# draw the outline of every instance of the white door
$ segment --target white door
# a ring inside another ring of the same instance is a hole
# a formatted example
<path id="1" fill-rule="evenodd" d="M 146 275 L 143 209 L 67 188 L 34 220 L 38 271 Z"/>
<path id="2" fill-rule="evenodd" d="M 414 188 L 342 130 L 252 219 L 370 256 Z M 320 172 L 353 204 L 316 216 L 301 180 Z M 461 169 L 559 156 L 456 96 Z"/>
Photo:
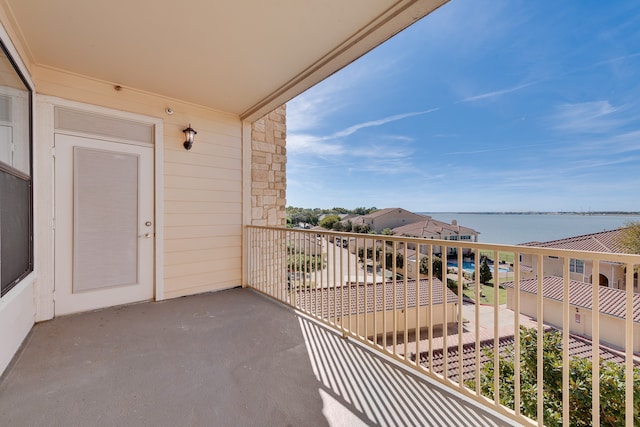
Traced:
<path id="1" fill-rule="evenodd" d="M 98 139 L 56 134 L 55 139 L 55 315 L 65 314 L 151 299 L 154 294 L 153 266 L 154 256 L 154 216 L 153 147 L 113 142 Z"/>

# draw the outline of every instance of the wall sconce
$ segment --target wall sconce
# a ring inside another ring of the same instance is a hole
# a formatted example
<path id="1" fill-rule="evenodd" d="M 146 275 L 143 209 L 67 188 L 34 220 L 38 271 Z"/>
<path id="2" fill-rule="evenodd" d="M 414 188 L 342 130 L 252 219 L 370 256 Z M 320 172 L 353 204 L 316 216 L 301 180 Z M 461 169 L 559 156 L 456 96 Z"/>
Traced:
<path id="1" fill-rule="evenodd" d="M 189 127 L 183 130 L 186 139 L 183 145 L 186 150 L 190 150 L 192 147 L 194 140 L 194 136 L 198 133 L 193 129 L 192 129 L 190 124 L 189 123 Z"/>

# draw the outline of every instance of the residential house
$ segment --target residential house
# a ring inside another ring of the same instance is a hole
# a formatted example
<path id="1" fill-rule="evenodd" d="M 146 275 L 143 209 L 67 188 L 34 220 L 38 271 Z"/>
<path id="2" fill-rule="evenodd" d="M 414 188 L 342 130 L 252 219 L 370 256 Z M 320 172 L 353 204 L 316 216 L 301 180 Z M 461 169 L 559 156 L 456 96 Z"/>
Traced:
<path id="1" fill-rule="evenodd" d="M 353 225 L 368 226 L 377 233 L 381 233 L 386 229 L 393 229 L 400 226 L 413 223 L 425 219 L 424 215 L 414 213 L 401 208 L 384 208 L 366 215 L 357 216 L 357 217 L 349 219 Z"/>
<path id="2" fill-rule="evenodd" d="M 624 350 L 625 344 L 625 328 L 626 292 L 622 290 L 599 286 L 599 303 L 598 307 L 600 327 L 599 332 L 600 342 Z M 581 281 L 569 280 L 569 289 L 570 320 L 569 327 L 570 333 L 592 339 L 593 298 L 592 285 Z M 543 321 L 558 328 L 562 328 L 563 303 L 564 299 L 564 283 L 562 277 L 548 275 L 543 278 Z M 520 309 L 522 313 L 536 319 L 538 318 L 537 307 L 538 279 L 533 278 L 520 281 Z M 633 330 L 634 340 L 633 349 L 634 353 L 640 353 L 640 294 L 635 293 L 633 304 Z M 514 310 L 514 282 L 507 282 L 502 284 L 507 290 L 507 307 Z"/>
<path id="3" fill-rule="evenodd" d="M 464 243 L 465 242 L 477 242 L 478 238 L 479 232 L 470 228 L 458 225 L 457 221 L 453 220 L 451 224 L 442 221 L 436 220 L 429 216 L 425 216 L 418 221 L 393 228 L 392 231 L 394 235 L 399 236 L 414 237 L 418 238 L 447 240 Z M 456 253 L 456 247 L 452 245 L 447 252 L 450 256 Z M 440 246 L 435 246 L 434 251 L 441 254 L 442 250 Z M 415 250 L 415 245 L 410 245 L 409 248 Z M 472 252 L 467 248 L 465 255 Z M 426 254 L 422 248 L 421 252 Z"/>
<path id="4" fill-rule="evenodd" d="M 624 232 L 624 228 L 612 230 L 565 238 L 557 240 L 544 242 L 533 242 L 523 243 L 524 246 L 585 251 L 595 251 L 616 254 L 626 253 L 619 240 L 620 234 Z M 601 262 L 599 266 L 599 275 L 598 282 L 602 286 L 618 289 L 626 290 L 625 269 L 623 263 L 611 262 Z M 593 263 L 588 260 L 572 258 L 569 265 L 571 278 L 578 281 L 587 282 L 592 282 Z M 562 276 L 563 259 L 555 256 L 546 256 L 544 262 L 544 275 Z M 530 272 L 522 277 L 531 277 L 537 273 L 537 257 L 532 255 L 522 255 L 521 262 L 524 266 L 531 267 Z M 637 272 L 635 272 L 633 286 L 634 292 L 640 292 Z"/>

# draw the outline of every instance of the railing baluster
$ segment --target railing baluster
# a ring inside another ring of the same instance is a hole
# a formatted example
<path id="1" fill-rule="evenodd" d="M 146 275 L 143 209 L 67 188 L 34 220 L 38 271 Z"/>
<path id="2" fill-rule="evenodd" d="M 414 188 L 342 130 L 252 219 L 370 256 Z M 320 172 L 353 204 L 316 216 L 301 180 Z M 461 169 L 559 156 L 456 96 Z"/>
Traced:
<path id="1" fill-rule="evenodd" d="M 447 285 L 448 265 L 447 258 L 448 246 L 441 246 L 442 256 L 442 279 L 441 283 L 443 311 L 442 312 L 442 332 L 443 370 L 443 377 L 448 381 L 448 346 L 447 342 L 448 334 L 448 310 Z"/>
<path id="2" fill-rule="evenodd" d="M 392 249 L 392 276 L 393 308 L 393 326 L 392 330 L 393 350 L 393 354 L 397 355 L 397 302 L 397 267 L 396 260 L 397 246 L 397 242 L 393 240 Z M 386 248 L 386 243 L 382 245 Z"/>
<path id="3" fill-rule="evenodd" d="M 480 276 L 479 272 L 480 258 L 480 250 L 476 249 L 474 252 L 474 264 L 475 288 L 474 292 L 475 300 L 474 308 L 475 326 L 475 376 L 476 394 L 480 396 L 480 286 Z"/>
<path id="4" fill-rule="evenodd" d="M 634 294 L 633 288 L 634 278 L 634 265 L 630 263 L 626 263 L 626 276 L 625 280 L 626 285 L 625 324 L 625 341 L 626 345 L 625 354 L 625 422 L 627 427 L 632 427 L 634 422 L 634 347 L 634 334 L 633 330 L 634 320 L 633 300 Z"/>
<path id="5" fill-rule="evenodd" d="M 415 302 L 416 319 L 415 326 L 415 360 L 416 368 L 419 368 L 420 364 L 420 350 L 419 345 L 421 337 L 421 331 L 420 312 L 421 308 L 420 301 L 420 287 L 421 285 L 420 280 L 421 276 L 419 259 L 420 257 L 420 244 L 416 244 L 415 249 L 416 253 L 415 274 L 415 289 L 416 293 L 415 298 Z"/>
<path id="6" fill-rule="evenodd" d="M 599 262 L 593 261 L 592 280 L 593 303 L 592 314 L 592 396 L 592 417 L 593 425 L 600 425 L 600 365 L 599 360 L 600 356 L 599 341 L 599 268 Z"/>
<path id="7" fill-rule="evenodd" d="M 457 250 L 458 254 L 457 260 L 458 264 L 458 307 L 457 311 L 458 327 L 458 369 L 459 375 L 458 379 L 459 385 L 461 388 L 464 384 L 463 377 L 463 314 L 462 310 L 463 306 L 463 299 L 462 297 L 464 284 L 463 277 L 463 247 L 459 245 Z"/>
<path id="8" fill-rule="evenodd" d="M 433 245 L 429 243 L 428 248 L 428 258 L 427 262 L 428 266 L 428 337 L 428 368 L 431 373 L 435 372 L 434 371 L 433 366 L 433 311 L 432 307 L 434 298 L 433 297 L 433 280 L 434 274 L 433 269 L 434 265 L 433 260 Z"/>
<path id="9" fill-rule="evenodd" d="M 382 339 L 384 350 L 388 352 L 387 337 L 388 332 L 387 327 L 387 313 L 388 309 L 387 302 L 387 288 L 386 271 L 387 267 L 386 260 L 386 245 L 383 245 L 381 253 L 381 269 L 383 280 L 382 278 L 383 308 L 383 324 Z"/>
<path id="10" fill-rule="evenodd" d="M 520 253 L 514 253 L 514 351 L 515 355 L 514 368 L 514 390 L 515 394 L 514 399 L 514 409 L 516 416 L 520 416 L 521 390 L 521 378 L 520 374 L 521 364 L 520 327 L 520 274 Z"/>
<path id="11" fill-rule="evenodd" d="M 374 265 L 372 277 L 372 290 L 373 294 L 372 298 L 373 312 L 372 316 L 373 318 L 373 342 L 377 344 L 377 303 L 376 299 L 377 279 L 377 270 L 376 266 L 379 261 L 377 257 L 376 250 L 374 249 L 373 251 L 372 255 L 373 259 L 373 265 Z M 377 242 L 374 243 L 374 248 L 376 248 Z"/>
<path id="12" fill-rule="evenodd" d="M 404 304 L 404 338 L 403 342 L 404 350 L 404 360 L 408 362 L 408 332 L 409 328 L 408 319 L 408 313 L 409 309 L 408 304 L 408 290 L 407 267 L 407 247 L 406 242 L 403 246 L 403 268 Z"/>
<path id="13" fill-rule="evenodd" d="M 563 402 L 563 425 L 570 425 L 569 383 L 569 363 L 570 359 L 569 350 L 570 300 L 570 291 L 569 287 L 570 283 L 570 279 L 569 258 L 564 257 L 563 264 L 563 316 L 562 345 L 563 369 L 562 374 Z"/>
<path id="14" fill-rule="evenodd" d="M 500 339 L 499 328 L 499 252 L 494 250 L 493 257 L 493 292 L 494 296 L 493 311 L 493 319 L 494 351 L 494 400 L 496 405 L 500 404 L 500 388 L 499 384 L 500 376 L 500 368 L 499 363 L 500 351 L 500 347 L 499 343 Z"/>
<path id="15" fill-rule="evenodd" d="M 357 296 L 357 292 L 359 280 L 359 269 L 358 265 L 359 261 L 358 259 L 359 249 L 359 239 L 355 238 L 355 243 L 356 268 L 355 275 L 355 286 L 354 288 L 356 292 L 356 296 Z M 348 296 L 349 304 L 349 332 L 353 334 L 352 315 L 353 306 L 352 303 L 352 293 L 350 287 Z M 363 267 L 366 274 L 366 268 L 363 263 Z M 356 298 L 356 311 L 357 309 L 357 297 Z M 357 315 L 356 317 L 356 323 L 357 321 Z"/>
<path id="16" fill-rule="evenodd" d="M 369 336 L 368 333 L 368 292 L 368 279 L 364 281 L 364 286 L 363 290 L 364 296 L 363 310 L 364 328 L 364 336 L 367 341 Z M 375 246 L 376 242 L 375 239 L 372 243 L 372 259 L 373 269 L 375 272 Z"/>
<path id="17" fill-rule="evenodd" d="M 543 322 L 544 317 L 543 296 L 543 287 L 544 273 L 543 256 L 538 254 L 537 285 L 537 353 L 537 420 L 539 426 L 543 426 L 544 403 L 543 398 L 544 381 L 543 350 L 544 327 Z"/>

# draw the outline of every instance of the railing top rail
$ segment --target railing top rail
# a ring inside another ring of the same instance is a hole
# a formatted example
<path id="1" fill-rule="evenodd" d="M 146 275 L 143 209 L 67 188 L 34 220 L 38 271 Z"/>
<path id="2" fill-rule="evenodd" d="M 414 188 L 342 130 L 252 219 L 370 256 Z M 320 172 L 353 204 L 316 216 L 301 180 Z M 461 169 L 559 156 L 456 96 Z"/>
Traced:
<path id="1" fill-rule="evenodd" d="M 403 242 L 417 244 L 430 244 L 438 246 L 457 247 L 487 251 L 494 251 L 547 256 L 556 256 L 564 258 L 588 259 L 626 264 L 640 265 L 640 255 L 633 254 L 611 253 L 579 250 L 559 249 L 530 246 L 501 244 L 480 242 L 473 242 L 465 240 L 449 240 L 418 238 L 414 237 L 356 233 L 325 230 L 317 230 L 295 229 L 281 227 L 248 225 L 247 228 L 256 229 L 285 231 L 295 233 L 314 235 L 319 234 L 360 239 Z"/>

